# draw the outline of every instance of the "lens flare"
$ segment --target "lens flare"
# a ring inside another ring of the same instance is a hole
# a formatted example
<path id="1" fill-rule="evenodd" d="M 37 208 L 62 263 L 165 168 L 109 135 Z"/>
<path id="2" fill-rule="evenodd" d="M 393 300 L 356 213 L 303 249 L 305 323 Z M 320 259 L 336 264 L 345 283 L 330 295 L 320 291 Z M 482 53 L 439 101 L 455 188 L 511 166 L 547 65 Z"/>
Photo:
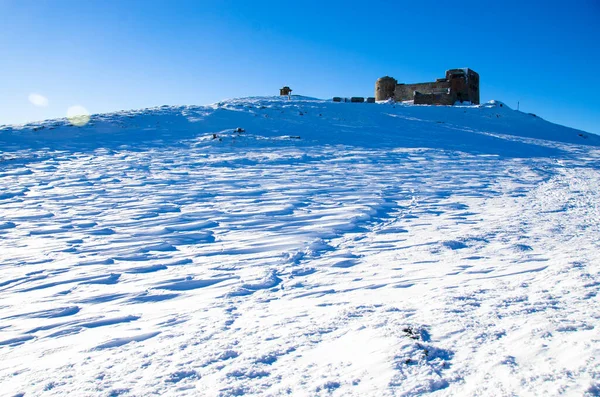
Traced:
<path id="1" fill-rule="evenodd" d="M 76 106 L 72 106 L 68 108 L 67 113 L 67 117 L 70 123 L 76 126 L 80 127 L 86 125 L 90 120 L 90 115 L 88 111 L 83 106 L 77 105 Z"/>
<path id="2" fill-rule="evenodd" d="M 42 107 L 47 107 L 49 103 L 48 99 L 44 96 L 40 94 L 35 93 L 31 93 L 28 97 L 29 101 L 35 106 Z"/>

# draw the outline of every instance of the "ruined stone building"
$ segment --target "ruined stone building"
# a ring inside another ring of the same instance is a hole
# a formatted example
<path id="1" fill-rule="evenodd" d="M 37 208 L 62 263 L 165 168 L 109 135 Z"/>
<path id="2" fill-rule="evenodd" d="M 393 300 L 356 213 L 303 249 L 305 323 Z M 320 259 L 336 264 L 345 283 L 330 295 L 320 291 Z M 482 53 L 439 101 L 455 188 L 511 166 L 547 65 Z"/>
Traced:
<path id="1" fill-rule="evenodd" d="M 453 69 L 446 71 L 446 77 L 438 79 L 434 82 L 411 84 L 399 84 L 396 79 L 388 76 L 383 77 L 377 80 L 375 87 L 375 97 L 377 101 L 387 100 L 391 98 L 398 102 L 405 101 L 414 101 L 414 104 L 445 105 L 452 105 L 458 102 L 470 102 L 473 104 L 480 104 L 479 87 L 479 74 L 470 69 L 466 68 L 460 69 Z"/>

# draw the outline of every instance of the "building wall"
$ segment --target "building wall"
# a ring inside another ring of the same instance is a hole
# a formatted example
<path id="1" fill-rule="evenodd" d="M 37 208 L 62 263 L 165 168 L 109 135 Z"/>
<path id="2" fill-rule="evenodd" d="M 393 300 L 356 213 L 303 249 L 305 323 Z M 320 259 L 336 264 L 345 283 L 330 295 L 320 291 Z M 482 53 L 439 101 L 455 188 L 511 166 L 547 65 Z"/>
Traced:
<path id="1" fill-rule="evenodd" d="M 479 78 L 479 74 L 469 69 L 468 79 L 469 87 L 469 95 L 471 103 L 476 104 L 480 104 Z"/>
<path id="2" fill-rule="evenodd" d="M 413 100 L 414 92 L 418 91 L 422 93 L 447 93 L 450 86 L 449 82 L 445 81 L 438 81 L 434 82 L 413 84 L 398 84 L 396 87 L 395 94 L 394 96 L 396 101 L 408 101 Z"/>
<path id="3" fill-rule="evenodd" d="M 437 105 L 454 105 L 455 101 L 454 95 L 447 93 L 430 93 L 424 94 L 417 91 L 414 95 L 414 104 Z"/>

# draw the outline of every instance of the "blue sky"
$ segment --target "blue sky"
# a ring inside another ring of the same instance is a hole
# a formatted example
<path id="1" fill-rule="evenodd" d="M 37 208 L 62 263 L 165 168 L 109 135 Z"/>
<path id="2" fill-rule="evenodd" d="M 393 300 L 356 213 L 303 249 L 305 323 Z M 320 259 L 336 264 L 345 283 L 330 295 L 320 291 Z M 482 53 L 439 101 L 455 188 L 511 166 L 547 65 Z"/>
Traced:
<path id="1" fill-rule="evenodd" d="M 444 75 L 446 68 L 469 67 L 481 74 L 481 101 L 497 99 L 527 112 L 535 113 L 548 120 L 600 134 L 600 4 L 597 0 L 553 1 L 352 1 L 220 1 L 0 0 L 0 124 L 17 123 L 65 116 L 69 106 L 80 105 L 95 113 L 168 104 L 206 104 L 233 97 L 276 94 L 282 85 L 290 85 L 296 94 L 325 98 L 336 96 L 373 96 L 375 79 L 388 74 L 405 83 L 433 80 Z M 34 92 L 49 99 L 46 107 L 34 106 L 28 98 Z"/>

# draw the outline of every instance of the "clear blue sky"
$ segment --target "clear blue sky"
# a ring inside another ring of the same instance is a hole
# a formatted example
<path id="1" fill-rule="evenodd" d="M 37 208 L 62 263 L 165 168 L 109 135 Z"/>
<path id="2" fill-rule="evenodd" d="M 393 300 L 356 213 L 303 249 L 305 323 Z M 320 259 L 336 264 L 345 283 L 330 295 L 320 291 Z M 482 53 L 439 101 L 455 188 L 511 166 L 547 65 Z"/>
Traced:
<path id="1" fill-rule="evenodd" d="M 259 95 L 274 95 L 282 85 L 290 85 L 296 94 L 325 98 L 335 96 L 373 96 L 375 79 L 388 74 L 403 82 L 431 81 L 444 76 L 445 69 L 468 66 L 481 74 L 481 101 L 499 99 L 514 108 L 520 100 L 521 110 L 535 113 L 551 121 L 600 134 L 600 0 L 552 1 L 353 1 L 238 1 L 16 0 L 0 0 L 0 124 L 17 123 L 64 116 L 69 106 L 82 105 L 94 113 L 167 104 L 209 104 L 225 98 Z M 48 107 L 36 107 L 27 100 L 31 93 L 37 93 L 49 99 Z"/>

